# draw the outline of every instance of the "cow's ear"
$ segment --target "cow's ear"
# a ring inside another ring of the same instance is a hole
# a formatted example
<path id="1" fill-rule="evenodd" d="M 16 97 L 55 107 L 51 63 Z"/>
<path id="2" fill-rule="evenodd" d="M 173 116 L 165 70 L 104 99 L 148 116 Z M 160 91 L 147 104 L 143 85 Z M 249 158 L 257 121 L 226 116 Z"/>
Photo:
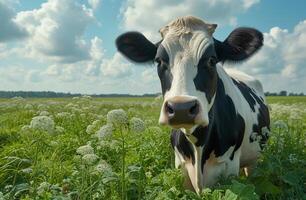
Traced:
<path id="1" fill-rule="evenodd" d="M 129 59 L 133 61 L 138 63 L 142 63 L 155 60 L 154 59 L 156 54 L 157 48 L 154 44 L 149 41 L 145 36 L 138 32 L 126 32 L 118 37 L 116 40 L 116 45 L 119 52 L 120 52 Z"/>
<path id="2" fill-rule="evenodd" d="M 231 61 L 242 61 L 250 57 L 262 47 L 263 43 L 263 35 L 261 32 L 257 30 L 252 28 L 240 27 L 231 32 L 224 42 L 221 42 L 215 39 L 214 42 L 215 42 L 215 46 L 218 59 L 222 62 Z"/>

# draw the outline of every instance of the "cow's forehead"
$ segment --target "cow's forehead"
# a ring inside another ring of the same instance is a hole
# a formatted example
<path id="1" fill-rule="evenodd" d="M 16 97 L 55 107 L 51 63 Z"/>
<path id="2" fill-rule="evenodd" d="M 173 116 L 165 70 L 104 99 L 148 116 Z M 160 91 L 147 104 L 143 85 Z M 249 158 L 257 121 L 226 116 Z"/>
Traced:
<path id="1" fill-rule="evenodd" d="M 161 43 L 160 48 L 163 48 L 166 52 L 170 60 L 169 61 L 173 60 L 174 58 L 178 56 L 182 58 L 187 57 L 192 59 L 196 62 L 198 61 L 205 52 L 208 47 L 212 44 L 213 44 L 213 37 L 205 32 L 197 30 L 189 33 L 178 36 L 173 34 L 172 35 L 170 31 Z"/>
<path id="2" fill-rule="evenodd" d="M 180 36 L 181 35 L 191 33 L 189 32 L 200 31 L 207 32 L 207 34 L 212 35 L 217 26 L 216 24 L 212 24 L 205 22 L 202 20 L 198 18 L 191 16 L 183 16 L 185 17 L 181 17 L 174 20 L 164 27 L 160 29 L 160 31 L 162 38 L 165 38 L 168 34 Z"/>
<path id="3" fill-rule="evenodd" d="M 213 43 L 213 39 L 212 34 L 216 27 L 217 26 L 213 24 L 209 24 L 205 22 L 200 19 L 190 16 L 184 16 L 186 17 L 179 18 L 171 22 L 160 30 L 160 32 L 163 38 L 161 44 L 169 56 L 170 60 L 179 54 L 179 56 L 184 56 L 193 57 L 195 62 L 197 62 L 205 51 L 209 45 Z"/>

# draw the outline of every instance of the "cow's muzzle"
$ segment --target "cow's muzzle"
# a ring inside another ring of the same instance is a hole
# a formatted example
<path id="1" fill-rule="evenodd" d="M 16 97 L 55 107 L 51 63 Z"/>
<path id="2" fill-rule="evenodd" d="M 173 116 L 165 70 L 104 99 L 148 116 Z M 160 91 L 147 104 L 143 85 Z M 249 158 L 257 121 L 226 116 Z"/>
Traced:
<path id="1" fill-rule="evenodd" d="M 182 127 L 186 128 L 194 126 L 198 122 L 200 110 L 200 104 L 197 99 L 195 99 L 188 97 L 174 97 L 165 101 L 161 112 L 160 123 L 165 125 L 169 125 L 175 128 L 182 128 Z"/>

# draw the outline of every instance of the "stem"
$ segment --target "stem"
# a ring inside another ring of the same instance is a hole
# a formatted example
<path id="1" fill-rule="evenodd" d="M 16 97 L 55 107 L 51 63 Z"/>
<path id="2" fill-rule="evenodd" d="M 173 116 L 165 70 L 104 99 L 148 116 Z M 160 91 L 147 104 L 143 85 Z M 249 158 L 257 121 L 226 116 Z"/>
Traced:
<path id="1" fill-rule="evenodd" d="M 126 196 L 125 191 L 125 140 L 124 135 L 122 131 L 122 128 L 120 128 L 120 131 L 122 143 L 122 179 L 121 177 L 122 181 L 121 179 L 122 183 L 122 193 L 121 197 L 122 195 L 122 200 L 126 199 L 125 198 L 125 194 Z"/>

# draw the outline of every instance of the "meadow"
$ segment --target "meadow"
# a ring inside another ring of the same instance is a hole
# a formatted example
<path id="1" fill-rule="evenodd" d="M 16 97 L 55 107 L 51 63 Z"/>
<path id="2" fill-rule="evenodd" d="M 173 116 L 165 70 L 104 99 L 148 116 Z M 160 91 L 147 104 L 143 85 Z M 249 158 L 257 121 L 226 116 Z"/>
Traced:
<path id="1" fill-rule="evenodd" d="M 157 122 L 162 101 L 158 98 L 92 98 L 88 96 L 83 97 L 48 99 L 30 99 L 16 98 L 0 100 L 0 200 L 25 199 L 117 199 L 203 199 L 213 200 L 226 199 L 232 200 L 271 199 L 306 199 L 306 97 L 269 97 L 268 101 L 271 109 L 271 131 L 269 141 L 251 176 L 247 177 L 242 173 L 239 177 L 221 178 L 219 183 L 212 188 L 204 189 L 200 195 L 183 189 L 182 185 L 183 179 L 180 170 L 174 168 L 174 155 L 171 148 L 169 128 L 159 126 Z"/>

